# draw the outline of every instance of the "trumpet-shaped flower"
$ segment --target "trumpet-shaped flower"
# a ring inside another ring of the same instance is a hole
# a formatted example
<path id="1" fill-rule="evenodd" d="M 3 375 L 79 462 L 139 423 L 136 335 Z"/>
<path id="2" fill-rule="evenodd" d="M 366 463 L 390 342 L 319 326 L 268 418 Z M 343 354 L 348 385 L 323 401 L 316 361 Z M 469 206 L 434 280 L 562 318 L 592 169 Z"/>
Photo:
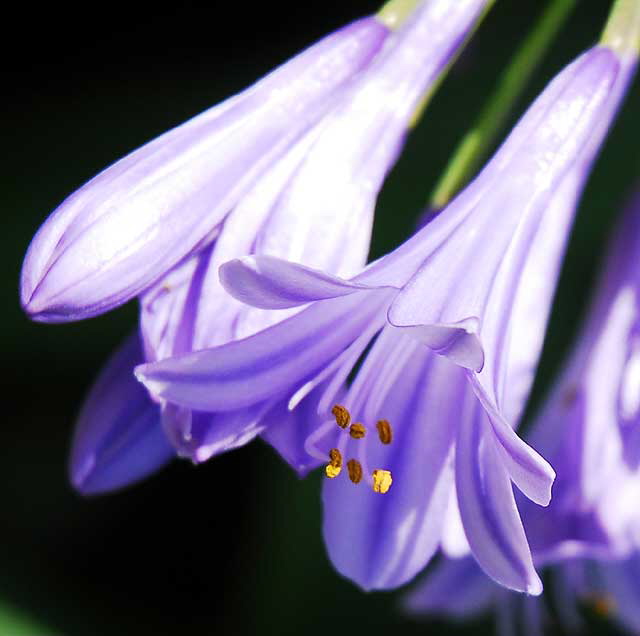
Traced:
<path id="1" fill-rule="evenodd" d="M 512 483 L 536 504 L 548 504 L 554 474 L 548 463 L 513 432 L 533 377 L 563 250 L 581 187 L 629 79 L 616 52 L 595 46 L 562 71 L 537 99 L 496 154 L 472 184 L 409 241 L 350 280 L 268 256 L 255 255 L 231 261 L 220 268 L 221 282 L 235 297 L 252 306 L 273 309 L 311 304 L 295 316 L 243 340 L 138 367 L 137 375 L 158 398 L 186 407 L 223 413 L 288 400 L 290 410 L 305 396 L 314 394 L 323 423 L 305 439 L 304 450 L 326 462 L 324 533 L 330 556 L 339 570 L 365 588 L 391 587 L 405 582 L 424 566 L 440 544 L 446 512 L 453 501 L 472 552 L 484 570 L 503 585 L 537 595 L 541 590 L 512 490 Z M 354 380 L 344 394 L 343 384 L 363 356 Z M 355 487 L 367 481 L 372 488 Z"/>
<path id="2" fill-rule="evenodd" d="M 178 263 L 214 238 L 225 217 L 265 171 L 326 114 L 353 78 L 371 61 L 384 42 L 389 30 L 374 18 L 368 18 L 352 24 L 320 41 L 264 78 L 250 88 L 168 132 L 113 164 L 65 200 L 43 224 L 31 243 L 22 269 L 21 298 L 24 309 L 36 320 L 58 322 L 89 317 L 114 308 L 144 291 Z"/>
<path id="3" fill-rule="evenodd" d="M 544 511 L 525 502 L 522 511 L 536 564 L 552 566 L 554 605 L 572 634 L 580 624 L 578 605 L 584 603 L 612 616 L 635 633 L 640 627 L 638 569 L 640 561 L 640 514 L 636 504 L 640 491 L 640 467 L 638 463 L 638 414 L 640 410 L 640 381 L 638 325 L 640 320 L 640 267 L 636 258 L 640 248 L 640 197 L 636 197 L 623 219 L 612 242 L 596 294 L 577 344 L 556 386 L 535 421 L 529 440 L 554 463 L 558 471 L 552 503 Z M 439 613 L 462 619 L 493 608 L 505 635 L 518 622 L 528 626 L 531 634 L 541 634 L 549 616 L 543 603 L 520 597 L 491 582 L 469 558 L 445 561 L 407 597 L 407 609 L 416 614 Z"/>
<path id="4" fill-rule="evenodd" d="M 141 301 L 141 327 L 144 346 L 137 361 L 155 360 L 244 337 L 284 318 L 286 314 L 252 309 L 228 296 L 219 283 L 218 266 L 231 258 L 251 252 L 292 259 L 348 277 L 363 269 L 366 259 L 377 192 L 399 152 L 417 106 L 438 79 L 484 9 L 487 0 L 465 0 L 452 7 L 448 0 L 422 1 L 393 33 L 377 18 L 364 19 L 325 39 L 244 93 L 157 139 L 111 167 L 63 203 L 35 237 L 25 260 L 22 291 L 25 307 L 35 319 L 56 321 L 76 319 L 104 311 L 138 294 Z M 230 416 L 163 404 L 163 426 L 179 453 L 197 462 L 246 442 L 269 426 L 269 439 L 301 472 L 309 468 L 309 459 L 279 442 L 290 438 L 285 428 L 276 425 L 292 418 L 285 405 L 239 408 Z M 83 452 L 72 452 L 71 479 L 84 492 L 97 489 L 87 465 L 100 475 L 99 457 L 108 456 L 105 450 L 83 445 Z M 117 417 L 127 409 L 113 408 L 112 436 L 107 436 L 114 453 L 123 441 L 115 432 L 127 430 Z M 111 374 L 110 395 L 127 397 L 131 378 Z M 151 425 L 158 420 L 159 405 L 149 400 L 145 421 Z M 90 433 L 78 432 L 78 438 L 99 439 Z M 80 426 L 93 426 L 87 415 Z M 304 405 L 293 416 L 302 417 Z"/>

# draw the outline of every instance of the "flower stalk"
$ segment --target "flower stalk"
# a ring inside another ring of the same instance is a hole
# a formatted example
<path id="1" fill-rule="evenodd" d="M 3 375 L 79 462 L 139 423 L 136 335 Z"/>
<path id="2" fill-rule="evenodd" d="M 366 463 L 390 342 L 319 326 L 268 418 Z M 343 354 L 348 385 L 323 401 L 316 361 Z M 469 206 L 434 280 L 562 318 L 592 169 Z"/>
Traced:
<path id="1" fill-rule="evenodd" d="M 616 0 L 613 6 L 601 37 L 600 43 L 614 50 L 622 55 L 629 55 L 637 57 L 640 53 L 640 0 Z"/>
<path id="2" fill-rule="evenodd" d="M 390 29 L 394 30 L 401 26 L 414 10 L 421 0 L 390 0 L 382 6 L 376 16 L 377 19 Z"/>
<path id="3" fill-rule="evenodd" d="M 552 0 L 544 11 L 500 78 L 496 91 L 486 104 L 475 123 L 459 144 L 434 190 L 430 199 L 430 208 L 435 209 L 442 209 L 466 183 L 477 170 L 504 126 L 512 109 L 547 50 L 576 4 L 575 0 Z"/>

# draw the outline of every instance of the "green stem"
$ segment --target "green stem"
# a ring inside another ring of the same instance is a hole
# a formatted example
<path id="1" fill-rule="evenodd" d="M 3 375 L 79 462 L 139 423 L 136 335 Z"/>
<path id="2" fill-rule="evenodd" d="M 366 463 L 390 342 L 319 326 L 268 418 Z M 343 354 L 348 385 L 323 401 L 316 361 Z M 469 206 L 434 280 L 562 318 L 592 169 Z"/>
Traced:
<path id="1" fill-rule="evenodd" d="M 525 87 L 532 74 L 576 3 L 576 0 L 551 0 L 546 8 L 501 76 L 496 90 L 485 106 L 475 123 L 459 144 L 430 198 L 430 207 L 437 209 L 443 208 L 467 182 L 476 171 L 506 123 L 509 113 Z"/>
<path id="2" fill-rule="evenodd" d="M 603 32 L 600 43 L 623 55 L 628 54 L 635 56 L 640 55 L 640 0 L 615 0 Z"/>
<path id="3" fill-rule="evenodd" d="M 391 29 L 397 29 L 406 19 L 412 12 L 420 0 L 388 0 L 381 8 L 376 15 L 377 19 Z"/>

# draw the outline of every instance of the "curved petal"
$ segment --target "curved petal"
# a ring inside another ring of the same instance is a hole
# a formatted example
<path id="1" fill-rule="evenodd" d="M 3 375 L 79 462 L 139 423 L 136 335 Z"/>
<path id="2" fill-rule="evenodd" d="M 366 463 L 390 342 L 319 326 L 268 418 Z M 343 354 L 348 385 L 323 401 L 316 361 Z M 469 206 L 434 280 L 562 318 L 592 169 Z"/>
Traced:
<path id="1" fill-rule="evenodd" d="M 481 408 L 474 405 L 473 417 L 463 417 L 460 424 L 456 449 L 456 485 L 460 512 L 466 534 L 474 556 L 483 570 L 503 586 L 538 596 L 542 591 L 542 584 L 535 570 L 525 534 L 515 501 L 509 476 L 503 465 L 502 457 L 491 434 L 487 434 L 488 423 Z"/>
<path id="2" fill-rule="evenodd" d="M 382 445 L 374 433 L 368 434 L 362 442 L 366 445 L 366 461 L 371 469 L 382 468 L 389 469 L 393 476 L 393 486 L 383 495 L 373 491 L 367 474 L 359 485 L 352 484 L 346 475 L 327 480 L 323 488 L 324 515 L 323 530 L 326 545 L 333 564 L 339 571 L 365 589 L 391 588 L 405 583 L 423 569 L 437 549 L 453 480 L 452 455 L 460 391 L 468 391 L 463 373 L 456 366 L 426 350 L 416 348 L 380 408 L 380 415 L 393 424 L 393 442 L 387 446 Z M 386 341 L 387 355 L 391 353 L 401 335 Z"/>
<path id="3" fill-rule="evenodd" d="M 219 271 L 221 283 L 228 293 L 238 300 L 251 306 L 266 309 L 280 309 L 298 306 L 313 301 L 339 297 L 352 294 L 363 289 L 372 289 L 372 287 L 344 280 L 316 269 L 270 256 L 260 255 L 252 255 L 230 261 L 222 265 Z"/>
<path id="4" fill-rule="evenodd" d="M 224 413 L 193 411 L 167 403 L 162 410 L 162 424 L 169 438 L 180 456 L 188 458 L 197 463 L 203 462 L 218 454 L 243 446 L 252 440 L 264 430 L 265 426 L 262 420 L 262 415 L 269 408 L 268 404 L 259 404 L 246 408 Z"/>
<path id="5" fill-rule="evenodd" d="M 545 506 L 549 504 L 551 497 L 551 490 L 555 477 L 555 472 L 549 463 L 543 458 L 512 429 L 498 410 L 487 396 L 477 377 L 469 373 L 469 380 L 491 424 L 491 430 L 498 445 L 496 449 L 500 452 L 504 466 L 511 479 L 526 496 L 537 504 Z"/>
<path id="6" fill-rule="evenodd" d="M 388 320 L 390 324 L 417 339 L 435 352 L 448 358 L 453 362 L 472 371 L 480 372 L 484 365 L 484 352 L 477 334 L 479 320 L 475 317 L 469 317 L 455 324 L 440 324 L 406 325 L 401 324 L 393 303 L 388 314 Z M 415 299 L 423 304 L 425 299 Z"/>
<path id="7" fill-rule="evenodd" d="M 609 102 L 620 65 L 615 55 L 610 51 L 596 47 L 582 56 L 559 74 L 530 108 L 492 160 L 475 180 L 447 208 L 420 231 L 424 262 L 395 299 L 389 311 L 390 323 L 404 327 L 421 327 L 414 330 L 431 346 L 431 334 L 427 327 L 457 325 L 476 320 L 476 338 L 465 337 L 469 330 L 460 330 L 461 340 L 453 338 L 453 346 L 440 348 L 443 354 L 475 371 L 482 371 L 487 380 L 496 383 L 495 392 L 499 391 L 503 376 L 497 374 L 509 332 L 508 321 L 520 276 L 536 243 L 536 233 L 543 218 L 550 219 L 551 227 L 564 238 L 575 208 L 570 205 L 553 217 L 546 215 L 551 201 L 571 170 L 585 172 L 584 155 L 592 156 L 594 127 L 604 113 L 608 114 Z M 549 302 L 548 285 L 542 288 L 540 300 L 545 318 Z M 485 367 L 478 363 L 484 358 Z"/>
<path id="8" fill-rule="evenodd" d="M 143 358 L 139 337 L 135 333 L 108 362 L 93 386 L 83 405 L 77 422 L 72 445 L 69 468 L 71 482 L 77 490 L 86 495 L 102 493 L 123 487 L 143 478 L 159 469 L 176 456 L 162 429 L 159 406 L 153 403 L 144 389 L 133 377 L 133 366 Z"/>
<path id="9" fill-rule="evenodd" d="M 294 316 L 248 338 L 214 348 L 136 367 L 136 375 L 152 393 L 170 402 L 202 411 L 229 411 L 259 403 L 271 398 L 280 398 L 303 382 L 306 377 L 319 370 L 343 350 L 372 322 L 384 320 L 384 309 L 389 301 L 389 290 L 373 290 L 318 302 Z"/>
<path id="10" fill-rule="evenodd" d="M 211 233 L 261 173 L 303 133 L 331 108 L 335 99 L 380 48 L 389 30 L 372 17 L 354 23 L 318 42 L 239 95 L 168 132 L 109 167 L 64 201 L 35 236 L 25 258 L 21 283 L 22 306 L 34 319 L 56 322 L 86 318 L 108 310 L 137 295 L 185 257 L 210 240 Z"/>

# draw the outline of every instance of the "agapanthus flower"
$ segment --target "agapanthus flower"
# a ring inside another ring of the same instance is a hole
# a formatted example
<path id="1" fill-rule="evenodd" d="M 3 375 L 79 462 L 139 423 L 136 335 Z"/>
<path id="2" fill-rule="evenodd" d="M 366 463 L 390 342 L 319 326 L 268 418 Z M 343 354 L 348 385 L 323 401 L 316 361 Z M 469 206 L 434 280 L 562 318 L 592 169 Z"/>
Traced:
<path id="1" fill-rule="evenodd" d="M 565 627 L 576 633 L 581 624 L 579 606 L 586 604 L 603 613 L 609 614 L 634 631 L 640 630 L 640 569 L 640 511 L 636 505 L 640 494 L 640 465 L 638 461 L 638 430 L 640 411 L 640 267 L 637 256 L 640 250 L 640 195 L 636 197 L 621 222 L 610 247 L 600 283 L 583 328 L 568 363 L 534 423 L 528 439 L 552 461 L 558 472 L 551 505 L 544 511 L 524 502 L 522 512 L 536 565 L 553 567 L 551 592 L 558 615 Z M 498 624 L 506 635 L 515 624 L 527 626 L 531 634 L 543 633 L 543 626 L 552 619 L 544 602 L 525 598 L 494 584 L 469 557 L 443 561 L 407 599 L 407 609 L 416 614 L 438 613 L 461 619 L 492 609 L 496 611 Z"/>
<path id="2" fill-rule="evenodd" d="M 517 593 L 500 586 L 486 576 L 471 557 L 447 560 L 436 567 L 425 581 L 409 594 L 405 602 L 404 611 L 416 617 L 440 617 L 457 623 L 471 621 L 487 614 L 493 614 L 497 636 L 542 636 L 557 627 L 559 633 L 575 634 L 590 633 L 588 613 L 612 620 L 636 634 L 640 628 L 638 575 L 640 571 L 640 557 L 634 555 L 627 559 L 616 561 L 570 560 L 555 568 L 549 578 L 549 592 L 537 597 Z"/>
<path id="3" fill-rule="evenodd" d="M 465 0 L 452 6 L 449 0 L 421 1 L 399 26 L 388 4 L 379 17 L 363 19 L 326 38 L 246 91 L 154 141 L 113 165 L 64 202 L 36 235 L 24 262 L 22 291 L 24 307 L 34 318 L 47 321 L 73 320 L 105 311 L 136 295 L 140 297 L 142 345 L 133 338 L 114 359 L 123 373 L 105 372 L 84 408 L 72 453 L 71 480 L 83 492 L 98 492 L 127 482 L 117 459 L 144 453 L 148 438 L 163 444 L 159 433 L 133 436 L 125 418 L 132 414 L 125 402 L 140 391 L 132 375 L 124 372 L 124 361 L 155 360 L 244 337 L 285 317 L 283 312 L 256 311 L 229 297 L 219 284 L 218 265 L 238 255 L 252 252 L 290 258 L 348 277 L 361 270 L 366 262 L 376 195 L 398 154 L 417 105 L 441 74 L 486 6 L 486 0 Z M 270 423 L 288 420 L 286 405 L 240 408 L 230 417 L 163 404 L 162 413 L 164 429 L 180 454 L 198 462 L 250 440 Z M 136 422 L 158 430 L 161 408 L 149 399 Z M 132 465 L 131 481 L 154 469 L 151 461 Z M 298 456 L 301 471 L 308 467 L 308 458 Z M 396 23 L 392 33 L 383 21 Z M 271 426 L 277 447 L 278 428 Z M 118 466 L 117 481 L 111 476 Z"/>
<path id="4" fill-rule="evenodd" d="M 247 304 L 272 310 L 311 304 L 293 317 L 243 340 L 138 367 L 137 375 L 158 399 L 190 408 L 226 413 L 242 408 L 265 408 L 287 399 L 291 410 L 306 396 L 316 401 L 323 424 L 304 430 L 304 450 L 326 463 L 324 534 L 330 556 L 339 571 L 367 589 L 390 587 L 406 582 L 427 563 L 442 541 L 444 520 L 459 508 L 464 535 L 481 567 L 504 586 L 538 595 L 541 589 L 516 505 L 511 483 L 536 504 L 548 505 L 554 473 L 548 463 L 517 436 L 513 429 L 523 407 L 534 374 L 560 262 L 578 196 L 600 144 L 628 83 L 630 73 L 614 50 L 597 45 L 564 69 L 536 100 L 480 175 L 446 208 L 405 244 L 349 280 L 273 257 L 253 255 L 224 264 L 219 271 L 225 289 Z M 354 379 L 345 390 L 344 383 L 361 360 Z"/>

